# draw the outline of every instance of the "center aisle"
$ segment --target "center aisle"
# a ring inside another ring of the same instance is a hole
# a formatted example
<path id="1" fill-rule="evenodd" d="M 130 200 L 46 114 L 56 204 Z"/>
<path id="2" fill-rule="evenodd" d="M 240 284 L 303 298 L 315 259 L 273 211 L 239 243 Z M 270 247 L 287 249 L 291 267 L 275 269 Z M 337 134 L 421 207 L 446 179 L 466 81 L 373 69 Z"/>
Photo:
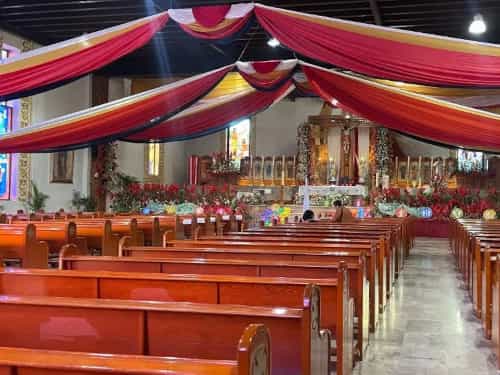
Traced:
<path id="1" fill-rule="evenodd" d="M 404 269 L 387 310 L 383 316 L 375 335 L 372 339 L 365 360 L 356 367 L 354 375 L 476 375 L 497 374 L 495 356 L 488 341 L 483 338 L 480 323 L 472 314 L 472 306 L 466 291 L 461 288 L 462 281 L 455 270 L 454 261 L 448 250 L 448 240 L 418 238 Z"/>

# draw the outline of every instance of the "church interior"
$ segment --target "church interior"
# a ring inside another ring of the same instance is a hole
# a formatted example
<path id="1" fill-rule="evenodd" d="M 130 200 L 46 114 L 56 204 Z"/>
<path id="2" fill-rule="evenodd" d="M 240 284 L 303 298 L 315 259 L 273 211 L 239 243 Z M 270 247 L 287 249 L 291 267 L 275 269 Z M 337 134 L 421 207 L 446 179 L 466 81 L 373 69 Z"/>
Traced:
<path id="1" fill-rule="evenodd" d="M 500 215 L 500 31 L 494 20 L 500 15 L 500 3 L 495 0 L 260 0 L 6 0 L 0 4 L 0 321 L 0 374 L 23 375 L 67 374 L 278 375 L 488 375 L 500 372 Z"/>

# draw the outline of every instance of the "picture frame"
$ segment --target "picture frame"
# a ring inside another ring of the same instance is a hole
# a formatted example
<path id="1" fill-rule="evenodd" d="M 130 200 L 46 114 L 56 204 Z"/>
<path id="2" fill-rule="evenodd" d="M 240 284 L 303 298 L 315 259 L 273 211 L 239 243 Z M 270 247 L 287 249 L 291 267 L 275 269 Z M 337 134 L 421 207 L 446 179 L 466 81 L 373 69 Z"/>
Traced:
<path id="1" fill-rule="evenodd" d="M 51 162 L 51 183 L 66 183 L 70 184 L 73 183 L 74 167 L 74 163 L 75 151 L 64 151 L 60 152 L 52 153 L 50 158 Z"/>

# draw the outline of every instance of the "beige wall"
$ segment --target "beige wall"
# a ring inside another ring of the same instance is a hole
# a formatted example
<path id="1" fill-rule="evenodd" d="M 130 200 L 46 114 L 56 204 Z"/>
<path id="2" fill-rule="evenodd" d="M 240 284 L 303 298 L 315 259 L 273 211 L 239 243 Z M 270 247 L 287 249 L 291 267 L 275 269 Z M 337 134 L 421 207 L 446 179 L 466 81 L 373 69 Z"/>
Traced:
<path id="1" fill-rule="evenodd" d="M 56 210 L 60 208 L 70 209 L 73 191 L 80 191 L 83 195 L 88 195 L 89 185 L 89 153 L 87 149 L 75 152 L 73 184 L 50 183 L 50 154 L 33 154 L 31 158 L 31 178 L 41 190 L 50 196 L 47 205 L 47 210 Z M 32 97 L 32 124 L 33 124 L 90 107 L 91 89 L 91 82 L 89 76 L 67 85 Z M 22 39 L 8 32 L 2 32 L 5 43 L 19 49 L 22 49 Z M 13 211 L 19 208 L 25 208 L 21 202 L 12 201 L 0 202 L 7 211 Z"/>

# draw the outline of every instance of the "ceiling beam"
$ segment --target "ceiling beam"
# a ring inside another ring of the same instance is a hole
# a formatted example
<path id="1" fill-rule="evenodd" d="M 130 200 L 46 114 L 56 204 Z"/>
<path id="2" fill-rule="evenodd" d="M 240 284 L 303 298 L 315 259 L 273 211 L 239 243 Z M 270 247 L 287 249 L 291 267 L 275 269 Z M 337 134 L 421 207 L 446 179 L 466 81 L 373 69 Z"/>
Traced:
<path id="1" fill-rule="evenodd" d="M 374 19 L 376 25 L 377 25 L 383 26 L 382 19 L 380 10 L 379 5 L 377 2 L 377 0 L 369 0 L 370 6 Z"/>

